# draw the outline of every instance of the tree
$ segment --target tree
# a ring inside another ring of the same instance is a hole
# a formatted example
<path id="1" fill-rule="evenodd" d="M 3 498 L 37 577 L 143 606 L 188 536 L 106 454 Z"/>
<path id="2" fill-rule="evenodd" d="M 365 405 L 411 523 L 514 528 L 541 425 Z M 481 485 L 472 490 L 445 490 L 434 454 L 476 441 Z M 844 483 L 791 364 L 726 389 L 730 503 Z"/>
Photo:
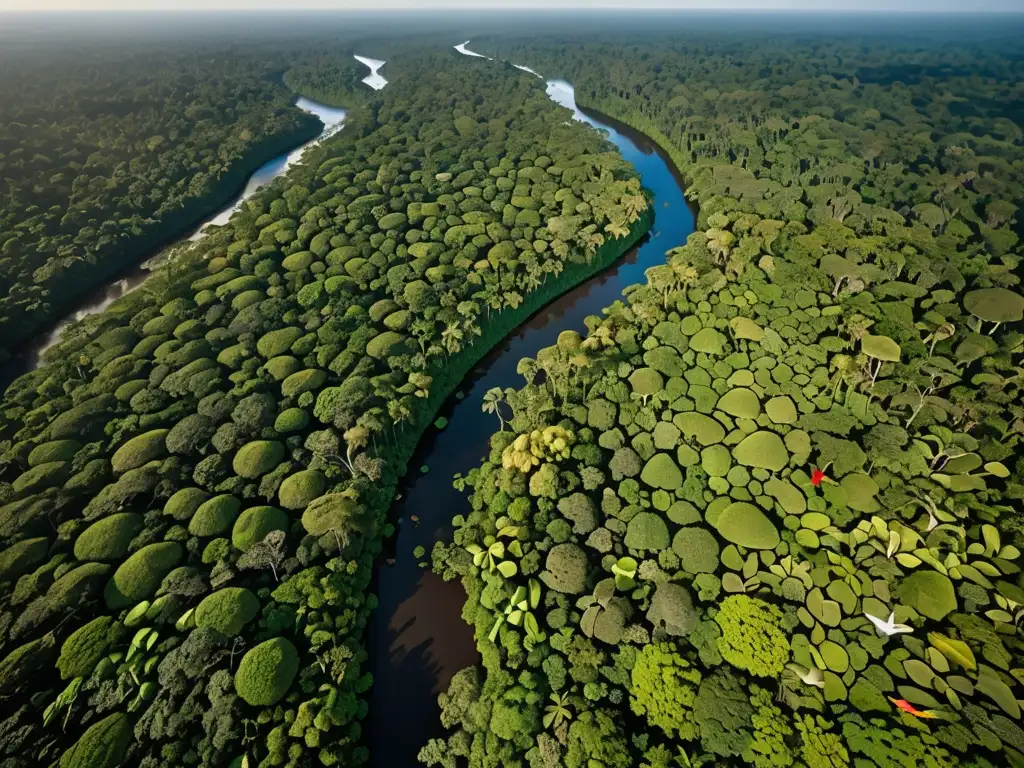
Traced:
<path id="1" fill-rule="evenodd" d="M 700 672 L 692 667 L 678 651 L 674 643 L 646 644 L 638 655 L 631 673 L 631 686 L 630 706 L 633 712 L 646 716 L 649 723 L 660 728 L 670 737 L 685 741 L 691 741 L 698 737 L 699 726 L 694 717 L 693 707 L 701 677 Z"/>
<path id="2" fill-rule="evenodd" d="M 505 422 L 501 412 L 500 404 L 504 403 L 504 391 L 499 387 L 495 387 L 490 389 L 484 394 L 481 408 L 484 413 L 494 413 L 499 418 L 500 426 L 500 430 L 504 431 Z"/>
<path id="3" fill-rule="evenodd" d="M 262 540 L 255 543 L 237 559 L 236 565 L 241 570 L 261 570 L 270 569 L 275 581 L 279 581 L 277 570 L 284 556 L 285 532 L 280 530 L 272 530 Z"/>

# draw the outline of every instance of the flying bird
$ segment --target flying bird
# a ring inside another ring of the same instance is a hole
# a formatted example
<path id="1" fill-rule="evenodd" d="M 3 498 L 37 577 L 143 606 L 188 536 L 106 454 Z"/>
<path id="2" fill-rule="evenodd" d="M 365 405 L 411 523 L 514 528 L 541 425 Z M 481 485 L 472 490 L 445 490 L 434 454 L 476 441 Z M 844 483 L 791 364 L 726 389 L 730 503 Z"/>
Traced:
<path id="1" fill-rule="evenodd" d="M 874 625 L 879 636 L 891 636 L 896 634 L 913 632 L 913 628 L 906 624 L 894 622 L 895 615 L 892 611 L 887 620 L 883 620 L 865 612 L 864 616 L 871 621 Z"/>

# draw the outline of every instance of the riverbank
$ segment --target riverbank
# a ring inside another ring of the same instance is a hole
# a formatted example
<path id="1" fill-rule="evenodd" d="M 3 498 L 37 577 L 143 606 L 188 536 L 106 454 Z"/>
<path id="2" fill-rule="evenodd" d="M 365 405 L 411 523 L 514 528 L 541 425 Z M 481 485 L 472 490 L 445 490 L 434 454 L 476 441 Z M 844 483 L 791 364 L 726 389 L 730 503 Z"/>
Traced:
<path id="1" fill-rule="evenodd" d="M 299 96 L 294 105 L 304 113 L 304 123 L 312 130 L 289 134 L 294 139 L 263 142 L 257 153 L 248 156 L 244 167 L 240 166 L 223 183 L 226 192 L 214 199 L 215 204 L 185 219 L 186 210 L 178 218 L 184 219 L 176 226 L 168 225 L 163 229 L 171 234 L 149 249 L 136 248 L 132 259 L 107 273 L 103 279 L 93 282 L 74 299 L 66 302 L 57 321 L 50 319 L 47 329 L 22 342 L 15 355 L 0 366 L 0 388 L 5 388 L 18 376 L 37 367 L 48 349 L 58 343 L 66 327 L 90 315 L 103 311 L 113 303 L 144 283 L 153 273 L 145 264 L 187 238 L 196 241 L 209 225 L 225 225 L 240 205 L 260 188 L 282 174 L 303 156 L 306 149 L 336 133 L 344 125 L 345 111 Z"/>
<path id="2" fill-rule="evenodd" d="M 19 328 L 8 330 L 0 354 L 0 360 L 5 364 L 16 361 L 19 355 L 39 337 L 62 323 L 67 315 L 73 313 L 82 299 L 105 283 L 115 280 L 128 269 L 153 256 L 168 245 L 186 236 L 198 227 L 215 211 L 232 202 L 244 190 L 250 176 L 261 167 L 279 155 L 316 138 L 323 131 L 323 123 L 315 116 L 303 112 L 299 129 L 261 142 L 223 174 L 208 194 L 190 199 L 182 208 L 143 227 L 140 235 L 118 243 L 116 247 L 98 251 L 96 265 L 86 265 L 75 271 L 76 278 L 62 295 L 50 297 L 50 310 L 43 315 L 24 319 Z M 4 387 L 14 377 L 2 374 Z"/>
<path id="3" fill-rule="evenodd" d="M 587 331 L 584 320 L 620 298 L 624 287 L 643 281 L 646 268 L 664 262 L 665 251 L 684 243 L 693 229 L 693 217 L 682 192 L 681 181 L 666 157 L 647 138 L 598 113 L 576 107 L 572 85 L 550 80 L 546 89 L 550 97 L 573 111 L 574 118 L 600 129 L 641 175 L 643 185 L 654 192 L 654 229 L 622 258 L 547 303 L 468 370 L 458 389 L 462 396 L 449 398 L 438 412 L 449 422 L 443 430 L 427 430 L 408 463 L 411 471 L 400 484 L 401 497 L 390 510 L 399 535 L 389 541 L 372 586 L 379 603 L 370 625 L 371 671 L 374 676 L 367 736 L 372 763 L 379 768 L 414 767 L 418 750 L 441 732 L 436 698 L 457 671 L 479 660 L 472 628 L 462 619 L 465 597 L 460 581 L 445 582 L 430 570 L 418 567 L 437 540 L 450 540 L 453 516 L 468 513 L 468 499 L 452 487 L 452 476 L 470 470 L 487 453 L 489 439 L 499 426 L 496 416 L 481 412 L 481 400 L 489 389 L 522 385 L 517 369 L 519 361 L 554 343 L 563 330 Z M 392 725 L 404 723 L 399 734 Z M 415 471 L 425 465 L 428 473 Z"/>
<path id="4" fill-rule="evenodd" d="M 656 151 L 661 153 L 675 176 L 681 188 L 685 189 L 690 185 L 690 180 L 683 169 L 692 163 L 691 159 L 684 156 L 682 152 L 673 147 L 670 139 L 651 121 L 646 119 L 640 120 L 614 115 L 614 103 L 610 99 L 599 102 L 576 102 L 578 107 L 584 111 L 594 113 L 610 124 L 633 131 L 645 137 Z M 697 222 L 699 213 L 697 204 L 687 199 L 688 207 Z"/>
<path id="5" fill-rule="evenodd" d="M 431 373 L 435 378 L 415 431 L 407 432 L 395 453 L 397 475 L 387 489 L 389 522 L 399 534 L 385 543 L 377 563 L 371 589 L 379 604 L 370 619 L 369 637 L 364 646 L 370 650 L 370 670 L 376 683 L 371 691 L 370 718 L 367 736 L 372 764 L 384 768 L 413 765 L 409 759 L 438 728 L 435 697 L 457 670 L 478 661 L 471 630 L 458 613 L 464 598 L 458 582 L 443 582 L 426 569 L 420 569 L 413 549 L 419 545 L 429 549 L 451 522 L 451 462 L 460 462 L 466 467 L 479 460 L 485 447 L 475 426 L 485 421 L 490 432 L 495 418 L 480 413 L 479 374 L 486 370 L 505 378 L 515 375 L 515 365 L 522 356 L 516 343 L 535 320 L 538 328 L 550 328 L 550 307 L 561 297 L 583 291 L 623 257 L 633 252 L 654 222 L 654 209 L 649 207 L 624 238 L 607 241 L 588 264 L 573 264 L 528 296 L 521 306 L 492 315 L 480 338 Z M 445 639 L 435 650 L 445 656 L 436 667 L 417 642 L 412 649 L 396 648 L 396 641 L 404 646 L 411 638 L 391 637 L 396 618 L 405 626 L 407 617 L 399 612 L 413 589 L 427 580 L 427 590 L 417 590 L 415 605 L 430 617 L 425 639 Z M 465 425 L 454 410 L 481 417 L 477 424 Z M 400 740 L 394 737 L 396 716 L 404 723 Z M 443 430 L 433 426 L 439 414 L 449 422 Z M 430 470 L 425 475 L 418 470 L 425 465 Z"/>

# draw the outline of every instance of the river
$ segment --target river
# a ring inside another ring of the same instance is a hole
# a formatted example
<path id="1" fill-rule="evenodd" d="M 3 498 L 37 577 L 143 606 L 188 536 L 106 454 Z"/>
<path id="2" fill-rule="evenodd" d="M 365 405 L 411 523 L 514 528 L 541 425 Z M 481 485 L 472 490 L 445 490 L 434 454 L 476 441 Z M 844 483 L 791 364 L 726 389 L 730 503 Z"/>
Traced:
<path id="1" fill-rule="evenodd" d="M 423 437 L 392 512 L 398 531 L 376 573 L 378 604 L 369 627 L 370 670 L 374 677 L 366 736 L 375 768 L 413 768 L 418 750 L 431 738 L 442 735 L 436 698 L 457 671 L 479 661 L 472 631 L 460 618 L 465 595 L 460 581 L 445 582 L 417 562 L 427 560 L 434 541 L 451 539 L 451 517 L 469 512 L 466 496 L 452 489 L 452 475 L 469 471 L 487 452 L 488 437 L 499 427 L 496 416 L 481 412 L 482 395 L 493 387 L 519 387 L 524 383 L 515 368 L 522 357 L 534 357 L 540 348 L 554 344 L 560 332 L 571 328 L 585 334 L 584 317 L 600 312 L 619 297 L 623 289 L 642 280 L 645 269 L 664 262 L 665 251 L 683 244 L 694 229 L 694 218 L 684 199 L 682 181 L 667 158 L 645 137 L 611 119 L 576 107 L 573 88 L 566 81 L 550 80 L 546 92 L 557 102 L 573 110 L 574 118 L 602 130 L 641 174 L 644 186 L 655 192 L 656 218 L 650 234 L 610 269 L 588 280 L 538 312 L 480 362 L 462 384 L 460 397 L 452 396 L 439 413 L 449 420 L 445 430 L 430 429 Z M 413 555 L 417 545 L 428 551 L 422 559 Z M 458 52 L 478 56 L 461 45 Z M 417 472 L 422 464 L 429 468 L 427 475 Z"/>
<path id="2" fill-rule="evenodd" d="M 4 365 L 1 377 L 5 383 L 25 372 L 36 369 L 41 363 L 43 353 L 58 342 L 63 331 L 71 324 L 88 316 L 102 311 L 130 291 L 138 287 L 152 275 L 149 265 L 169 248 L 179 244 L 198 240 L 207 226 L 220 226 L 226 224 L 234 212 L 261 187 L 283 174 L 300 158 L 307 148 L 320 142 L 342 128 L 346 110 L 327 106 L 300 96 L 294 106 L 318 117 L 325 127 L 318 136 L 293 150 L 279 155 L 258 168 L 248 179 L 241 193 L 230 203 L 204 221 L 192 232 L 175 243 L 168 244 L 152 257 L 128 268 L 113 281 L 103 285 L 81 298 L 75 308 L 56 321 L 49 331 L 45 331 Z"/>

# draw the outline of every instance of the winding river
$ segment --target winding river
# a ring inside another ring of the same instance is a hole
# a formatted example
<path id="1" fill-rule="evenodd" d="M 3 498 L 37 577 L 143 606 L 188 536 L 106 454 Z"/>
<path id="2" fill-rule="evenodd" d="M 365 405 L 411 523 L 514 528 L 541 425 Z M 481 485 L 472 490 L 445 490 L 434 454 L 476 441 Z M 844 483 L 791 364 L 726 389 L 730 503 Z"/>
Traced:
<path id="1" fill-rule="evenodd" d="M 366 736 L 376 768 L 410 768 L 417 765 L 416 754 L 429 738 L 441 735 L 436 695 L 445 689 L 455 672 L 479 661 L 472 632 L 460 616 L 465 596 L 459 581 L 445 582 L 417 563 L 428 558 L 434 541 L 451 537 L 451 517 L 467 511 L 466 497 L 452 489 L 452 475 L 469 470 L 486 453 L 488 439 L 497 427 L 496 417 L 481 412 L 482 395 L 491 388 L 522 385 L 515 369 L 519 360 L 555 343 L 558 333 L 569 328 L 585 332 L 584 320 L 619 298 L 623 289 L 641 280 L 646 268 L 663 262 L 665 251 L 684 243 L 694 227 L 694 217 L 684 198 L 682 181 L 666 155 L 644 136 L 610 118 L 577 108 L 572 85 L 562 80 L 548 80 L 546 92 L 554 101 L 572 110 L 574 118 L 602 131 L 642 176 L 643 185 L 654 192 L 657 216 L 652 231 L 614 266 L 574 288 L 538 312 L 480 361 L 439 414 L 449 419 L 445 430 L 430 429 L 420 443 L 393 513 L 399 533 L 388 544 L 388 559 L 379 565 L 376 574 L 378 608 L 374 611 L 369 629 L 370 667 L 374 678 Z M 66 326 L 103 309 L 144 282 L 152 273 L 143 262 L 91 294 L 6 366 L 15 375 L 39 366 L 42 353 L 58 341 Z M 178 242 L 196 241 L 207 226 L 225 224 L 242 203 L 262 186 L 285 173 L 308 148 L 341 129 L 346 112 L 299 97 L 296 106 L 319 117 L 325 126 L 321 134 L 311 141 L 268 162 L 254 172 L 237 198 Z M 378 88 L 387 82 L 376 72 L 384 62 L 357 57 L 371 68 L 370 86 Z M 484 57 L 465 48 L 466 42 L 455 48 L 464 55 Z M 419 545 L 428 552 L 420 559 L 412 554 Z M 542 77 L 526 66 L 513 65 L 523 71 Z M 414 471 L 426 464 L 429 474 Z"/>
<path id="2" fill-rule="evenodd" d="M 434 541 L 451 538 L 451 517 L 469 511 L 466 496 L 452 489 L 452 475 L 469 471 L 486 454 L 488 439 L 498 427 L 497 417 L 481 412 L 482 395 L 492 387 L 522 386 L 523 381 L 516 371 L 517 361 L 555 343 L 560 332 L 571 328 L 585 333 L 584 317 L 600 311 L 621 296 L 622 289 L 641 280 L 645 269 L 664 262 L 665 251 L 683 244 L 694 228 L 694 218 L 684 199 L 682 180 L 669 161 L 648 139 L 616 121 L 576 107 L 572 85 L 562 80 L 549 80 L 546 91 L 553 100 L 573 110 L 573 117 L 603 131 L 640 173 L 645 186 L 655 193 L 656 218 L 650 234 L 613 267 L 576 287 L 537 313 L 482 360 L 465 380 L 458 396 L 450 398 L 440 412 L 449 420 L 445 430 L 432 429 L 425 434 L 410 465 L 410 473 L 392 510 L 399 533 L 389 544 L 388 560 L 379 565 L 376 576 L 378 603 L 369 628 L 370 668 L 374 678 L 366 736 L 375 768 L 413 768 L 418 750 L 431 738 L 441 735 L 436 695 L 445 689 L 455 672 L 479 661 L 472 632 L 460 616 L 465 597 L 460 581 L 445 582 L 417 562 L 427 560 Z M 417 545 L 428 551 L 421 559 L 413 555 Z M 458 52 L 477 56 L 462 45 Z M 415 470 L 427 464 L 427 475 Z"/>
<path id="3" fill-rule="evenodd" d="M 54 323 L 50 330 L 41 334 L 30 344 L 25 347 L 4 366 L 2 378 L 5 382 L 40 365 L 43 353 L 58 342 L 64 329 L 73 323 L 105 309 L 115 301 L 147 280 L 152 274 L 148 260 L 128 268 L 115 280 L 97 288 L 79 300 L 76 307 Z M 249 178 L 240 194 L 230 203 L 201 223 L 192 233 L 175 243 L 170 243 L 154 255 L 157 259 L 168 247 L 198 240 L 207 226 L 220 226 L 226 224 L 234 212 L 261 187 L 285 173 L 303 154 L 307 148 L 317 144 L 341 129 L 345 115 L 344 110 L 327 106 L 300 96 L 294 106 L 320 118 L 324 128 L 318 136 L 293 150 L 279 155 L 258 168 Z"/>

